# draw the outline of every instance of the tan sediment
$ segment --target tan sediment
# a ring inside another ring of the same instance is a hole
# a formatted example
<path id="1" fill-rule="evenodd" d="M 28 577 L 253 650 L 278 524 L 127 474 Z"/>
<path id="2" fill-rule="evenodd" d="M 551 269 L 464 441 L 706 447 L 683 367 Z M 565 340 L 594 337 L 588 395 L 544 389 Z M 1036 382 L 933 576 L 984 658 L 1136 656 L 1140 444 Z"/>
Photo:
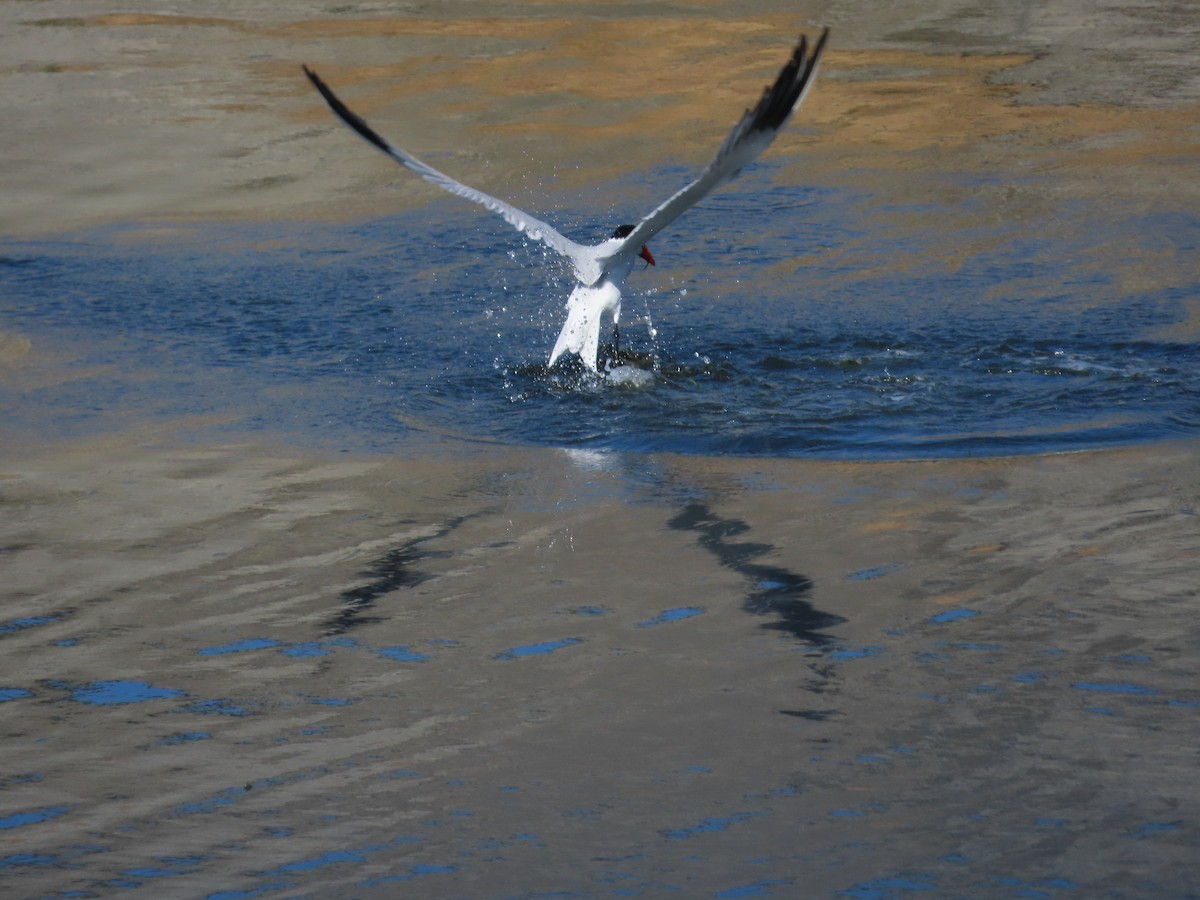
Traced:
<path id="1" fill-rule="evenodd" d="M 501 195 L 547 208 L 559 197 L 662 164 L 703 165 L 731 125 L 775 75 L 805 23 L 771 8 L 739 16 L 720 6 L 691 6 L 681 15 L 623 15 L 619 3 L 579 19 L 576 6 L 505 4 L 486 17 L 411 15 L 312 18 L 203 16 L 155 10 L 79 14 L 80 4 L 58 2 L 7 22 L 11 63 L 0 76 L 15 111 L 22 92 L 52 98 L 30 130 L 6 129 L 0 143 L 6 162 L 0 184 L 11 201 L 0 212 L 0 231 L 20 234 L 109 218 L 174 219 L 225 217 L 345 216 L 427 201 L 437 193 L 410 180 L 343 132 L 298 72 L 301 61 L 316 67 L 378 130 L 415 153 L 435 156 L 455 176 Z M 1022 54 L 963 54 L 846 46 L 836 28 L 821 77 L 794 124 L 771 151 L 789 180 L 869 182 L 874 172 L 994 171 L 997 167 L 1053 175 L 1060 193 L 1096 191 L 1098 178 L 1115 194 L 1177 202 L 1192 195 L 1197 180 L 1173 175 L 1193 152 L 1200 108 L 1038 104 L 1038 86 L 996 84 L 996 75 L 1020 73 L 1032 57 Z M 111 38 L 98 44 L 72 41 L 70 57 L 57 50 L 65 38 L 97 34 Z M 213 77 L 195 78 L 196 65 L 210 65 Z"/>
<path id="2" fill-rule="evenodd" d="M 334 70 L 342 84 L 374 86 L 360 101 L 365 114 L 384 110 L 400 98 L 438 91 L 460 91 L 465 97 L 449 109 L 461 113 L 482 113 L 501 101 L 567 94 L 587 102 L 564 113 L 561 103 L 526 110 L 520 119 L 485 127 L 495 133 L 554 135 L 575 151 L 596 141 L 665 140 L 674 154 L 710 152 L 740 112 L 777 71 L 787 47 L 781 39 L 772 47 L 765 39 L 789 33 L 786 16 L 751 22 L 705 21 L 683 18 L 600 21 L 583 30 L 571 19 L 403 20 L 297 23 L 285 29 L 333 35 L 449 35 L 538 41 L 537 48 L 472 59 L 451 59 L 444 55 L 410 57 L 392 66 L 352 66 Z M 908 155 L 931 150 L 959 154 L 1001 137 L 1018 142 L 1023 150 L 1072 146 L 1065 164 L 1073 167 L 1125 165 L 1171 158 L 1194 146 L 1200 108 L 1175 109 L 1030 105 L 1014 102 L 1021 93 L 1036 93 L 1039 88 L 992 84 L 991 76 L 1031 61 L 1028 55 L 952 55 L 893 50 L 845 50 L 835 45 L 826 54 L 819 87 L 808 99 L 796 125 L 817 132 L 817 138 L 781 140 L 782 153 L 809 151 L 841 157 L 843 166 L 929 167 L 930 159 Z M 605 66 L 597 50 L 622 47 L 618 63 Z M 598 107 L 611 122 L 588 121 Z"/>
<path id="3" fill-rule="evenodd" d="M 9 332 L 0 331 L 0 365 L 11 365 L 20 362 L 29 352 L 32 346 L 31 340 L 26 336 Z"/>

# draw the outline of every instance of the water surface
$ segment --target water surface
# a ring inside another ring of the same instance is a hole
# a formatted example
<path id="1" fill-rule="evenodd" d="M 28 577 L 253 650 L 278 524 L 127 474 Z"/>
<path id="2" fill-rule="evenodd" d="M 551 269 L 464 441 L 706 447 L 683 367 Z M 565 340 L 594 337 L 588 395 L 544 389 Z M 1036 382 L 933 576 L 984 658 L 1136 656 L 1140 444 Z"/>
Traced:
<path id="1" fill-rule="evenodd" d="M 955 202 L 882 203 L 865 190 L 791 185 L 768 162 L 692 211 L 653 243 L 659 267 L 632 275 L 622 317 L 625 361 L 653 375 L 636 386 L 589 375 L 576 366 L 545 367 L 571 283 L 559 265 L 492 217 L 452 198 L 395 216 L 345 224 L 217 224 L 168 230 L 120 224 L 39 242 L 0 242 L 4 328 L 36 338 L 33 370 L 4 388 L 15 427 L 77 434 L 149 417 L 219 416 L 235 427 L 353 449 L 395 449 L 421 431 L 483 440 L 608 450 L 852 458 L 890 458 L 1028 453 L 1149 442 L 1197 433 L 1200 423 L 1200 387 L 1194 335 L 1180 328 L 1200 282 L 1192 264 L 1200 219 L 1184 214 L 1101 208 L 1083 201 L 1002 202 L 999 180 L 948 176 L 930 185 Z M 537 209 L 577 240 L 599 240 L 628 210 Z M 612 190 L 621 200 L 645 206 L 688 174 L 670 167 Z M 1044 186 L 1032 178 L 1016 188 L 1037 199 Z"/>

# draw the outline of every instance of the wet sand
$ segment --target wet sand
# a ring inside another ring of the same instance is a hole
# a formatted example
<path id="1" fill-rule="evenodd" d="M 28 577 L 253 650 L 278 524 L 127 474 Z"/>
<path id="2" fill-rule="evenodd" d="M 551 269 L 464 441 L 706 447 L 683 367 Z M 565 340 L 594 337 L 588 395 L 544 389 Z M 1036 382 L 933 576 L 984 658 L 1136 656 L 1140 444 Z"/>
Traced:
<path id="1" fill-rule="evenodd" d="M 1185 896 L 1197 890 L 1195 757 L 1200 699 L 1196 678 L 1197 458 L 1195 443 L 1046 457 L 878 464 L 573 453 L 422 438 L 400 459 L 251 443 L 197 444 L 187 422 L 55 443 L 0 438 L 0 717 L 0 887 L 9 896 L 318 897 L 726 896 Z M 660 163 L 665 143 L 683 163 L 701 163 L 800 27 L 829 23 L 837 30 L 825 73 L 782 153 L 791 178 L 864 183 L 885 198 L 914 191 L 913 172 L 1029 167 L 1056 172 L 1062 196 L 1115 193 L 1156 208 L 1195 203 L 1196 81 L 1170 5 L 1092 17 L 1083 4 L 1057 3 L 1023 21 L 942 2 L 915 19 L 863 11 L 863 4 L 693 4 L 663 9 L 603 3 L 456 4 L 401 13 L 383 7 L 198 3 L 98 13 L 89 3 L 5 3 L 2 36 L 5 119 L 29 124 L 2 132 L 0 233 L 41 235 L 102 221 L 143 221 L 142 241 L 211 217 L 358 217 L 433 196 L 347 139 L 294 71 L 310 62 L 390 134 L 415 121 L 413 148 L 470 181 L 544 208 L 619 170 Z M 10 333 L 0 338 L 0 378 L 53 349 Z M 1108 53 L 1127 13 L 1140 25 L 1121 66 Z M 550 187 L 537 173 L 546 158 L 558 165 Z M 713 86 L 714 46 L 729 79 Z"/>

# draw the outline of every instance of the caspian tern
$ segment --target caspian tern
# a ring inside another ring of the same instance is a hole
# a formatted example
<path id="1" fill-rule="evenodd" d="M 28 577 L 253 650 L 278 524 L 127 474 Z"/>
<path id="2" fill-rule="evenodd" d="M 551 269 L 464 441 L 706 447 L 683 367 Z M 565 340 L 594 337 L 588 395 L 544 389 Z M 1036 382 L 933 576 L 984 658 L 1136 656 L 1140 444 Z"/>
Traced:
<path id="1" fill-rule="evenodd" d="M 810 50 L 807 38 L 802 36 L 774 84 L 765 89 L 757 105 L 744 113 L 701 175 L 633 225 L 621 225 L 608 240 L 592 246 L 575 243 L 545 222 L 501 200 L 459 182 L 388 142 L 370 127 L 367 122 L 348 108 L 314 71 L 303 65 L 304 73 L 339 118 L 372 145 L 425 180 L 500 215 L 519 232 L 557 252 L 569 261 L 578 282 L 567 302 L 567 318 L 548 360 L 551 367 L 563 353 L 576 353 L 587 368 L 596 372 L 601 318 L 606 311 L 612 315 L 615 341 L 619 342 L 619 318 L 624 285 L 638 257 L 652 265 L 656 263 L 646 244 L 694 204 L 735 176 L 769 146 L 812 86 L 828 35 L 826 27 Z"/>

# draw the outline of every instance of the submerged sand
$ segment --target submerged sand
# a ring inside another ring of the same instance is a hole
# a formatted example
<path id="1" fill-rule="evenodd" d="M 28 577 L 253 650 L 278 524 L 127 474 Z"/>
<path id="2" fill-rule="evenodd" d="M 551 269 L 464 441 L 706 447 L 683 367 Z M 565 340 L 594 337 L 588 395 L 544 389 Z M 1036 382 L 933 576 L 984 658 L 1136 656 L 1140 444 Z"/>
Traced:
<path id="1" fill-rule="evenodd" d="M 159 221 L 220 217 L 357 216 L 427 201 L 438 193 L 353 144 L 300 74 L 301 62 L 313 66 L 384 133 L 465 181 L 546 211 L 556 194 L 577 197 L 626 173 L 674 162 L 701 165 L 743 109 L 775 74 L 796 33 L 828 24 L 835 32 L 820 81 L 791 133 L 771 153 L 796 162 L 788 175 L 800 183 L 845 179 L 883 193 L 933 189 L 895 177 L 895 171 L 1054 171 L 1060 192 L 1140 197 L 1158 203 L 1195 205 L 1197 179 L 1171 176 L 1192 154 L 1200 118 L 1200 84 L 1187 4 L 1117 4 L 1104 15 L 1074 0 L 983 14 L 975 4 L 945 0 L 918 8 L 862 2 L 628 4 L 624 2 L 462 2 L 395 8 L 382 4 L 190 2 L 105 10 L 82 0 L 8 0 L 0 10 L 0 109 L 11 126 L 0 131 L 0 235 L 40 234 L 113 219 Z"/>
<path id="2" fill-rule="evenodd" d="M 1199 467 L 1194 443 L 1046 457 L 877 464 L 597 454 L 419 439 L 402 458 L 361 457 L 255 443 L 197 444 L 187 430 L 133 423 L 124 433 L 51 443 L 0 437 L 0 889 L 9 896 L 333 897 L 720 896 L 1187 896 L 1198 887 L 1195 751 L 1200 734 L 1196 631 Z M 1020 13 L 944 1 L 916 11 L 861 3 L 455 3 L 397 8 L 386 4 L 157 3 L 102 10 L 89 3 L 42 0 L 0 6 L 0 102 L 17 128 L 0 129 L 0 232 L 19 238 L 114 220 L 144 223 L 129 239 L 167 238 L 177 224 L 217 217 L 350 217 L 428 202 L 431 192 L 352 143 L 296 73 L 312 63 L 367 116 L 469 182 L 546 205 L 635 166 L 702 162 L 800 29 L 830 23 L 836 34 L 821 83 L 781 153 L 796 180 L 855 181 L 888 198 L 930 188 L 915 173 L 1021 168 L 1054 173 L 1061 196 L 1120 196 L 1151 208 L 1185 208 L 1196 201 L 1192 147 L 1200 114 L 1186 6 L 1055 3 Z M 54 349 L 0 335 L 0 379 Z"/>

